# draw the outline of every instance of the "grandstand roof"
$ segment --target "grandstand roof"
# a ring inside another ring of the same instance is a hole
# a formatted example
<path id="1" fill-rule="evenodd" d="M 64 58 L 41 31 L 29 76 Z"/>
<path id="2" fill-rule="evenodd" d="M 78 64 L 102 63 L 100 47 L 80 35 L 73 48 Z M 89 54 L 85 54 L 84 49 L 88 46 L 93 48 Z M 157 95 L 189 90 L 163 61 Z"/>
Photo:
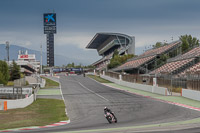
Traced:
<path id="1" fill-rule="evenodd" d="M 86 48 L 91 49 L 96 49 L 104 43 L 102 42 L 104 42 L 111 36 L 119 36 L 124 37 L 130 40 L 131 40 L 131 37 L 124 34 L 118 33 L 97 33 L 89 43 L 86 47 Z"/>

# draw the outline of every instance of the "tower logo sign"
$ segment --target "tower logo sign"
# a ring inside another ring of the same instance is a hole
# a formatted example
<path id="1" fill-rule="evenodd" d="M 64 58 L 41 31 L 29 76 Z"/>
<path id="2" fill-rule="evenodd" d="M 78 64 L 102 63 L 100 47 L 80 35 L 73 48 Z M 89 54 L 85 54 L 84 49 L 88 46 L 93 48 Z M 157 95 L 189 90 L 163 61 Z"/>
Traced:
<path id="1" fill-rule="evenodd" d="M 56 14 L 54 13 L 46 13 L 43 15 L 44 21 L 44 26 L 56 26 Z"/>
<path id="2" fill-rule="evenodd" d="M 49 15 L 45 16 L 45 22 L 55 22 L 55 19 L 53 17 L 54 14 Z"/>

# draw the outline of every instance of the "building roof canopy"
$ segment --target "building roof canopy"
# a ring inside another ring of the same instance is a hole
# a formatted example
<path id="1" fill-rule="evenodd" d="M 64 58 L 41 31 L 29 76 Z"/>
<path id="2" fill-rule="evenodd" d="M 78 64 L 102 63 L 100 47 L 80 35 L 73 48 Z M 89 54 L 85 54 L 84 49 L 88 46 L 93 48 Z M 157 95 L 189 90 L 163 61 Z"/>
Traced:
<path id="1" fill-rule="evenodd" d="M 125 37 L 129 39 L 130 39 L 130 37 L 124 34 L 118 33 L 97 33 L 89 43 L 86 47 L 86 48 L 91 49 L 96 49 L 101 46 L 102 43 L 103 45 L 104 41 L 106 41 L 109 37 L 114 36 L 120 36 Z"/>

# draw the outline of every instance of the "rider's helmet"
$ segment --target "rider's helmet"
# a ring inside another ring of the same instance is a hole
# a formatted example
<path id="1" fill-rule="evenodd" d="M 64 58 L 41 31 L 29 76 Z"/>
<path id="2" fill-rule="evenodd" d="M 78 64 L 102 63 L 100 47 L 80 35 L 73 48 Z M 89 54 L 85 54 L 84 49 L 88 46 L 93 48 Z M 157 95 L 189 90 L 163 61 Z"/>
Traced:
<path id="1" fill-rule="evenodd" d="M 107 110 L 107 107 L 104 107 L 104 110 Z"/>

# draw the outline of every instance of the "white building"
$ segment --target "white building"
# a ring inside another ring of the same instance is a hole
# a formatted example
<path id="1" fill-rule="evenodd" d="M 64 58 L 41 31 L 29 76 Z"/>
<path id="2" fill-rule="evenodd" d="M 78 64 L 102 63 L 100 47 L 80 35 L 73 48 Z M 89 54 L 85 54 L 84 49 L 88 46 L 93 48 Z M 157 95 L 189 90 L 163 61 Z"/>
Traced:
<path id="1" fill-rule="evenodd" d="M 18 66 L 19 64 L 21 72 L 26 73 L 24 74 L 28 75 L 39 72 L 40 68 L 40 61 L 37 61 L 36 58 L 35 54 L 28 54 L 28 53 L 27 49 L 25 53 L 22 53 L 22 51 L 19 51 L 18 58 L 18 60 L 16 62 Z M 12 63 L 11 61 L 10 64 Z"/>

